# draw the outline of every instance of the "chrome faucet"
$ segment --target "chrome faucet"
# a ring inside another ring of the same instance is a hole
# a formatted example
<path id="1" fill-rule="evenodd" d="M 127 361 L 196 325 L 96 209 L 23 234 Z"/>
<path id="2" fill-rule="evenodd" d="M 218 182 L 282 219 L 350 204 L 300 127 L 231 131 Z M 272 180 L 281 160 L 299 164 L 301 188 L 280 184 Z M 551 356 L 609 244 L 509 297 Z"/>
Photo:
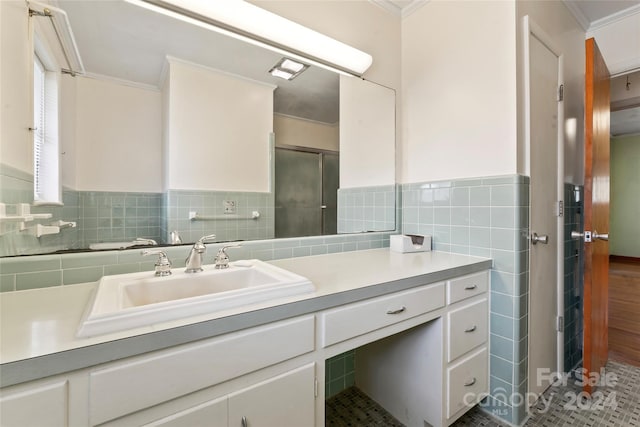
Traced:
<path id="1" fill-rule="evenodd" d="M 225 269 L 229 267 L 229 258 L 226 252 L 227 249 L 233 248 L 237 248 L 241 246 L 239 243 L 234 245 L 227 245 L 218 250 L 217 254 L 214 260 L 215 265 L 215 269 Z"/>
<path id="2" fill-rule="evenodd" d="M 211 235 L 203 236 L 194 244 L 188 256 L 185 261 L 186 266 L 185 273 L 195 273 L 203 271 L 202 267 L 202 263 L 206 249 L 205 242 L 213 240 L 217 237 L 213 234 Z"/>

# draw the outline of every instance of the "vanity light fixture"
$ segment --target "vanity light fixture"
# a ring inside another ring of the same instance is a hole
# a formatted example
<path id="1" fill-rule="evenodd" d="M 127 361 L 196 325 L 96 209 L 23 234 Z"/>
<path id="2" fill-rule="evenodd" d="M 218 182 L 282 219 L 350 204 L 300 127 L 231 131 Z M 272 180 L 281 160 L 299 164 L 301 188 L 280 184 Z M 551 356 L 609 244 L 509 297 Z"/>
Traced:
<path id="1" fill-rule="evenodd" d="M 300 74 L 310 66 L 287 58 L 283 58 L 268 71 L 273 76 L 288 80 L 292 80 Z"/>
<path id="2" fill-rule="evenodd" d="M 282 54 L 294 59 L 347 75 L 362 76 L 372 63 L 372 58 L 369 54 L 254 5 L 242 0 L 207 1 L 199 0 L 124 0 L 130 3 L 142 7 L 254 44 Z"/>

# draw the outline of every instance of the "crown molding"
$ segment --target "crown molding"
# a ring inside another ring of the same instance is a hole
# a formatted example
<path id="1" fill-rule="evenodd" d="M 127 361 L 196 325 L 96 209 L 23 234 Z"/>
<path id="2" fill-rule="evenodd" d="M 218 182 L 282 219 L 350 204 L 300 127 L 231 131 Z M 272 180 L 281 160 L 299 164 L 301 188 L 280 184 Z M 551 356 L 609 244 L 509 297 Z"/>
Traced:
<path id="1" fill-rule="evenodd" d="M 372 3 L 401 18 L 405 18 L 413 13 L 430 1 L 431 0 L 412 0 L 406 7 L 401 7 L 396 4 L 390 0 L 368 0 Z"/>
<path id="2" fill-rule="evenodd" d="M 607 26 L 624 19 L 634 15 L 640 13 L 640 4 L 638 4 L 633 6 L 610 15 L 592 22 L 588 29 L 589 34 L 590 33 L 596 30 Z"/>
<path id="3" fill-rule="evenodd" d="M 562 0 L 563 3 L 574 17 L 579 24 L 586 33 L 590 26 L 590 22 L 580 9 L 575 3 L 566 0 Z"/>
<path id="4" fill-rule="evenodd" d="M 102 74 L 90 72 L 88 72 L 80 76 L 85 78 L 104 81 L 115 83 L 120 85 L 150 91 L 159 92 L 162 90 L 157 86 L 153 85 L 124 79 Z"/>

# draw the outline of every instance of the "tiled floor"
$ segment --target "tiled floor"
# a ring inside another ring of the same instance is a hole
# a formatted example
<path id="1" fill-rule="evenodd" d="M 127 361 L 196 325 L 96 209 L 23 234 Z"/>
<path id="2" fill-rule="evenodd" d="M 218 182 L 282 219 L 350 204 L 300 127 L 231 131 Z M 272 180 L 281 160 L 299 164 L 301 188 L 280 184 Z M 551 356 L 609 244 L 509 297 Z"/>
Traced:
<path id="1" fill-rule="evenodd" d="M 355 387 L 350 387 L 342 392 L 326 400 L 325 412 L 325 426 L 330 427 L 374 427 L 402 427 L 404 426 L 379 405 L 361 391 Z"/>
<path id="2" fill-rule="evenodd" d="M 566 386 L 555 386 L 548 389 L 532 410 L 532 415 L 526 422 L 525 427 L 538 426 L 550 427 L 563 426 L 614 427 L 627 427 L 640 426 L 640 368 L 612 361 L 607 364 L 607 372 L 611 381 L 594 394 L 594 398 L 590 403 L 577 399 L 582 389 L 570 380 Z M 392 416 L 356 388 L 351 388 L 327 401 L 326 426 L 350 426 L 354 427 L 385 426 L 402 426 Z M 507 424 L 501 423 L 476 407 L 452 425 L 458 427 L 468 426 L 479 427 L 507 427 Z"/>

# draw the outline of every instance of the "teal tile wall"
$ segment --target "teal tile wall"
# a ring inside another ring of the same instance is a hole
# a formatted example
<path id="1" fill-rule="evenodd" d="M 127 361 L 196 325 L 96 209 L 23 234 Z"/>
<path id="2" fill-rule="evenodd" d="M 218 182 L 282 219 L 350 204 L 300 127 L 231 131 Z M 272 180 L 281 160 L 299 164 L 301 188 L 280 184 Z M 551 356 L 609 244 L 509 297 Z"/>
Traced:
<path id="1" fill-rule="evenodd" d="M 526 406 L 508 404 L 513 392 L 527 392 L 527 350 L 528 281 L 529 177 L 517 175 L 405 184 L 402 187 L 402 233 L 433 235 L 433 249 L 443 251 L 493 258 L 493 267 L 491 272 L 490 385 L 491 395 L 483 405 L 484 409 L 514 424 L 520 424 L 526 416 Z"/>
<path id="2" fill-rule="evenodd" d="M 140 250 L 131 249 L 124 250 L 43 255 L 39 256 L 0 258 L 0 290 L 4 292 L 42 287 L 67 285 L 98 280 L 101 276 L 142 271 L 150 271 L 154 269 L 155 257 L 143 257 Z M 285 258 L 388 247 L 389 243 L 389 236 L 396 232 L 381 232 L 378 233 L 355 234 L 268 240 L 243 242 L 242 247 L 234 249 L 230 254 L 231 259 L 260 259 L 265 261 Z M 180 245 L 163 248 L 173 263 L 174 268 L 183 268 L 185 259 L 192 245 Z M 212 264 L 216 251 L 224 244 L 209 244 L 204 264 Z"/>
<path id="3" fill-rule="evenodd" d="M 165 203 L 166 227 L 164 231 L 164 237 L 174 230 L 178 232 L 184 241 L 195 241 L 204 235 L 215 234 L 218 241 L 269 239 L 274 238 L 274 197 L 272 192 L 238 192 L 169 190 L 165 196 Z M 191 211 L 196 212 L 202 216 L 224 217 L 225 219 L 206 221 L 196 221 L 188 219 Z M 224 215 L 224 200 L 236 202 L 237 215 Z M 246 219 L 251 217 L 253 211 L 258 211 L 260 215 L 259 219 Z"/>
<path id="4" fill-rule="evenodd" d="M 164 243 L 162 232 L 162 206 L 163 198 L 161 193 L 131 192 L 110 192 L 80 191 L 77 194 L 79 212 L 78 223 L 80 238 L 80 246 L 85 248 L 94 243 L 131 241 L 138 237 L 152 239 L 160 243 Z"/>
<path id="5" fill-rule="evenodd" d="M 46 219 L 36 220 L 25 223 L 27 230 L 20 232 L 18 223 L 1 223 L 0 228 L 0 256 L 25 255 L 56 251 L 63 249 L 74 249 L 79 248 L 79 239 L 80 231 L 79 227 L 62 229 L 58 234 L 45 235 L 38 238 L 27 231 L 36 224 L 48 225 L 56 220 L 73 221 L 77 222 L 78 214 L 78 200 L 77 195 L 73 190 L 63 189 L 62 195 L 64 206 L 31 206 L 31 213 L 49 213 L 53 217 Z M 33 204 L 33 176 L 6 165 L 0 164 L 0 202 L 10 205 L 21 203 Z M 8 214 L 13 206 L 8 206 Z"/>
<path id="6" fill-rule="evenodd" d="M 337 213 L 338 221 L 338 233 L 364 232 L 371 231 L 382 231 L 395 229 L 396 217 L 396 184 L 391 185 L 338 189 L 338 209 Z"/>
<path id="7" fill-rule="evenodd" d="M 565 245 L 565 262 L 564 299 L 565 303 L 564 342 L 565 346 L 564 353 L 564 367 L 567 372 L 581 365 L 582 360 L 583 316 L 582 310 L 584 258 L 582 241 L 571 239 L 571 231 L 580 231 L 584 229 L 583 196 L 583 187 L 565 183 L 564 189 L 565 211 L 564 215 L 565 221 L 564 233 Z"/>
<path id="8" fill-rule="evenodd" d="M 349 387 L 353 386 L 355 383 L 355 350 L 351 350 L 333 357 L 325 361 L 325 399 L 335 395 Z"/>

